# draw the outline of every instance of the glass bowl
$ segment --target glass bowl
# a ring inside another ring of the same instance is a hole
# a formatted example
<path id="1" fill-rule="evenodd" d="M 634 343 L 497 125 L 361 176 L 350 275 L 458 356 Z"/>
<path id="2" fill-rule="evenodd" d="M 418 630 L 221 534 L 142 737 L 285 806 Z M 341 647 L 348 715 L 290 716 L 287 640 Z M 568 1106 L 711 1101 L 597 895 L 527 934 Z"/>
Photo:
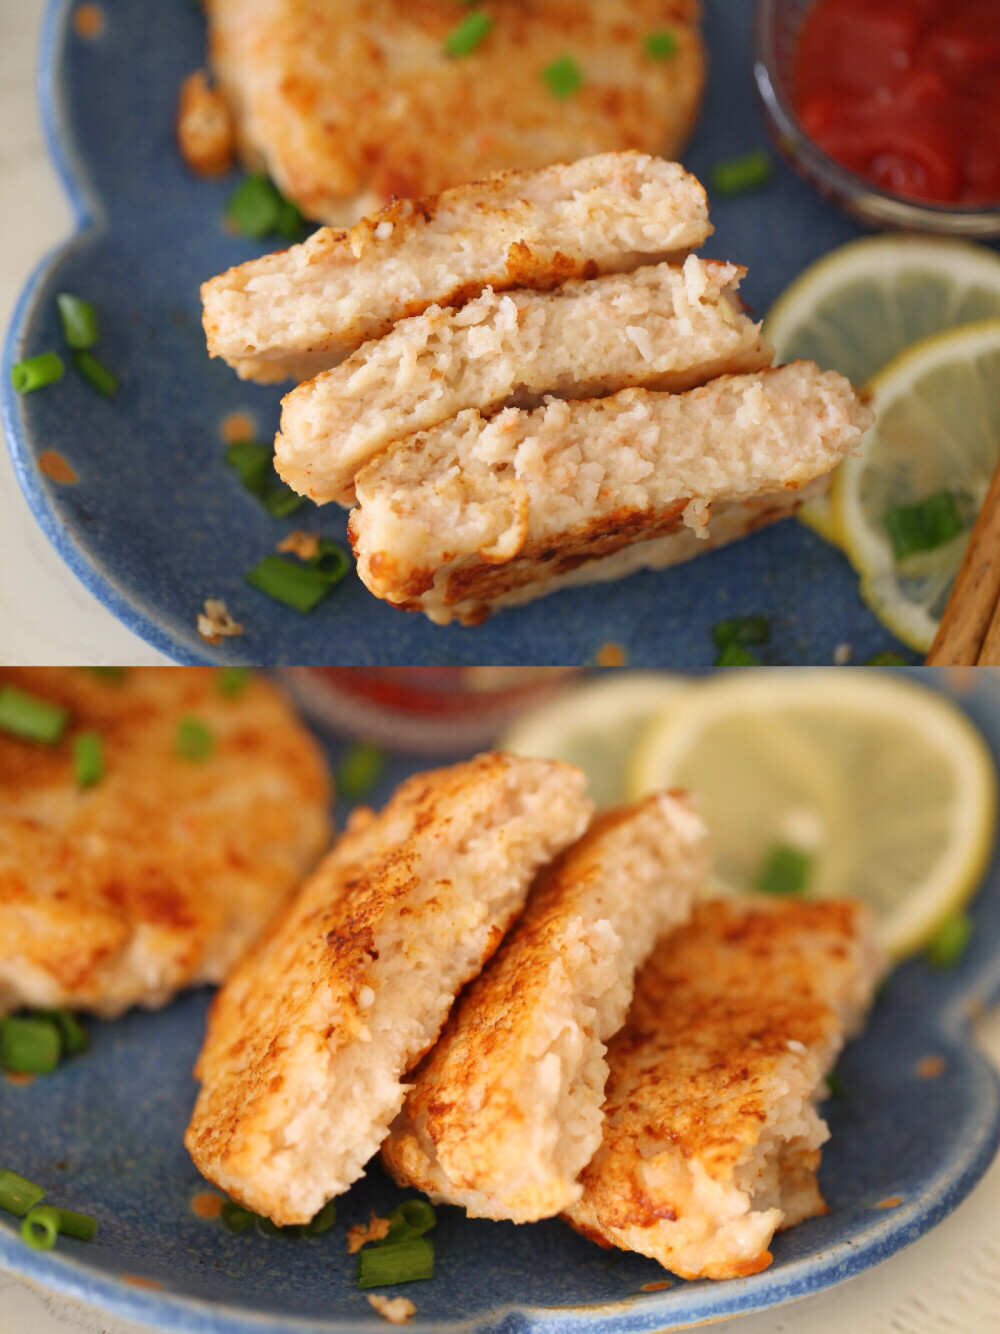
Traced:
<path id="1" fill-rule="evenodd" d="M 856 219 L 870 226 L 984 239 L 1000 236 L 1000 200 L 990 205 L 948 205 L 918 201 L 891 194 L 835 162 L 805 134 L 794 111 L 792 94 L 795 54 L 801 28 L 813 0 L 756 0 L 754 31 L 754 76 L 768 128 L 781 152 L 807 181 Z"/>

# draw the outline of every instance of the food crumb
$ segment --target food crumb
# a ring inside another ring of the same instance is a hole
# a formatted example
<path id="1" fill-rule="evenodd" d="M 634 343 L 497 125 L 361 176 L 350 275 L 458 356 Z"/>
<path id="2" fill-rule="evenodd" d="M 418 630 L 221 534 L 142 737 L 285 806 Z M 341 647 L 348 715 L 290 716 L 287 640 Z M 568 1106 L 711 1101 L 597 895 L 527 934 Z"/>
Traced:
<path id="1" fill-rule="evenodd" d="M 977 683 L 977 669 L 973 667 L 950 667 L 945 670 L 944 675 L 947 687 L 957 693 L 967 693 L 973 690 Z"/>
<path id="2" fill-rule="evenodd" d="M 851 643 L 843 642 L 836 645 L 833 657 L 834 664 L 840 666 L 846 665 L 852 659 L 853 649 Z"/>
<path id="3" fill-rule="evenodd" d="M 368 1296 L 368 1301 L 377 1312 L 391 1324 L 406 1324 L 416 1312 L 415 1303 L 404 1297 L 389 1298 L 377 1294 Z"/>
<path id="4" fill-rule="evenodd" d="M 159 1281 L 126 1273 L 121 1274 L 122 1281 L 141 1288 L 157 1289 L 162 1289 L 164 1285 Z"/>
<path id="5" fill-rule="evenodd" d="M 367 1242 L 383 1240 L 387 1235 L 389 1230 L 389 1219 L 377 1216 L 373 1210 L 369 1223 L 365 1224 L 358 1224 L 350 1228 L 347 1233 L 347 1246 L 349 1254 L 356 1254 Z"/>
<path id="6" fill-rule="evenodd" d="M 602 667 L 619 667 L 624 666 L 627 660 L 627 655 L 625 649 L 617 643 L 609 642 L 600 646 L 595 655 L 595 665 Z"/>
<path id="7" fill-rule="evenodd" d="M 945 1062 L 940 1056 L 934 1055 L 921 1058 L 916 1065 L 916 1074 L 923 1079 L 930 1079 L 939 1077 L 945 1069 Z"/>
<path id="8" fill-rule="evenodd" d="M 231 111 L 221 92 L 210 86 L 205 70 L 196 70 L 181 82 L 176 119 L 177 141 L 182 158 L 189 169 L 201 176 L 214 177 L 226 174 L 232 166 L 235 146 L 235 130 Z"/>
<path id="9" fill-rule="evenodd" d="M 16 1087 L 26 1087 L 32 1084 L 36 1077 L 33 1073 L 23 1072 L 7 1071 L 5 1074 L 6 1081 Z"/>
<path id="10" fill-rule="evenodd" d="M 78 36 L 89 39 L 98 36 L 103 29 L 105 20 L 104 12 L 100 5 L 93 3 L 82 3 L 75 10 L 73 16 L 73 27 Z"/>
<path id="11" fill-rule="evenodd" d="M 665 1290 L 672 1287 L 672 1281 L 668 1280 L 662 1280 L 642 1285 L 640 1290 L 644 1292 L 653 1292 Z"/>
<path id="12" fill-rule="evenodd" d="M 73 468 L 60 453 L 52 449 L 47 449 L 39 456 L 37 465 L 40 471 L 51 480 L 60 483 L 70 484 L 78 482 L 78 476 Z"/>
<path id="13" fill-rule="evenodd" d="M 223 440 L 228 444 L 255 438 L 256 430 L 254 419 L 248 414 L 244 412 L 232 412 L 223 418 L 220 428 Z"/>
<path id="14" fill-rule="evenodd" d="M 883 1199 L 876 1204 L 876 1207 L 882 1209 L 888 1209 L 897 1207 L 904 1201 L 902 1196 L 897 1195 Z"/>
<path id="15" fill-rule="evenodd" d="M 226 1198 L 212 1191 L 204 1191 L 196 1194 L 191 1201 L 191 1208 L 194 1214 L 200 1218 L 207 1219 L 215 1219 L 220 1216 Z"/>
<path id="16" fill-rule="evenodd" d="M 294 530 L 281 540 L 277 545 L 276 550 L 282 553 L 292 553 L 304 561 L 313 560 L 319 553 L 319 536 L 302 530 Z"/>
<path id="17" fill-rule="evenodd" d="M 222 638 L 238 636 L 244 634 L 244 627 L 231 616 L 225 602 L 219 599 L 206 599 L 204 603 L 204 611 L 198 614 L 196 623 L 199 635 L 209 644 L 217 645 Z"/>

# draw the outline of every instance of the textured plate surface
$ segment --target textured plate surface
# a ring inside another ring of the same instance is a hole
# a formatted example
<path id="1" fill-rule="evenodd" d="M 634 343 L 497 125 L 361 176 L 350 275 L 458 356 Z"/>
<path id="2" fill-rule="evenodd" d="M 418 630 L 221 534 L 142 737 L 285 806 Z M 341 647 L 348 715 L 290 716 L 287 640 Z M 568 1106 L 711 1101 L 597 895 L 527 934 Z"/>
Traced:
<path id="1" fill-rule="evenodd" d="M 773 1266 L 757 1276 L 726 1282 L 675 1283 L 663 1292 L 640 1291 L 665 1276 L 655 1261 L 595 1247 L 557 1220 L 524 1227 L 465 1219 L 458 1209 L 439 1210 L 436 1280 L 400 1288 L 419 1308 L 411 1329 L 498 1334 L 600 1334 L 663 1331 L 769 1306 L 820 1291 L 876 1264 L 927 1231 L 963 1198 L 986 1169 L 1000 1137 L 1000 1096 L 996 1074 L 968 1037 L 969 1014 L 1000 995 L 1000 858 L 995 858 L 973 909 L 977 930 L 959 969 L 937 973 L 919 958 L 894 973 L 881 996 L 864 1037 L 848 1049 L 840 1067 L 844 1093 L 826 1106 L 833 1139 L 824 1150 L 821 1181 L 832 1212 L 775 1238 Z M 53 1201 L 93 1212 L 101 1222 L 98 1239 L 90 1245 L 63 1238 L 55 1252 L 37 1254 L 24 1246 L 4 1215 L 0 1227 L 0 1264 L 95 1304 L 166 1329 L 211 1334 L 268 1334 L 384 1327 L 357 1288 L 341 1225 L 367 1220 L 369 1208 L 386 1211 L 404 1195 L 376 1167 L 341 1200 L 338 1225 L 323 1238 L 305 1242 L 228 1235 L 220 1223 L 201 1220 L 188 1207 L 201 1182 L 181 1143 L 196 1088 L 188 1073 L 199 1044 L 208 996 L 197 992 L 157 1014 L 135 1013 L 113 1023 L 90 1023 L 94 1050 L 26 1088 L 0 1083 L 2 1162 L 49 1187 Z M 1000 756 L 1000 676 L 980 671 L 974 688 L 959 698 Z M 399 779 L 419 763 L 393 760 L 373 799 L 379 805 Z M 920 1078 L 916 1064 L 926 1056 L 942 1057 L 944 1071 L 935 1079 Z M 137 1286 L 122 1275 L 161 1284 L 159 1289 Z"/>
<path id="2" fill-rule="evenodd" d="M 864 606 L 846 560 L 801 525 L 790 521 L 675 570 L 635 575 L 622 583 L 564 592 L 470 628 L 441 628 L 373 599 L 352 573 L 317 612 L 307 618 L 246 587 L 242 575 L 292 527 L 312 527 L 342 538 L 344 513 L 332 506 L 281 521 L 271 519 L 222 463 L 221 419 L 233 410 L 251 412 L 264 439 L 276 428 L 280 389 L 241 384 L 222 363 L 208 361 L 200 325 L 199 281 L 268 248 L 227 235 L 222 228 L 223 206 L 237 178 L 206 184 L 183 169 L 171 132 L 179 81 L 204 61 L 204 29 L 198 6 L 187 0 L 103 0 L 105 27 L 95 39 L 78 36 L 70 20 L 78 0 L 52 0 L 41 50 L 41 97 L 49 142 L 80 221 L 78 235 L 34 273 L 14 314 L 2 374 L 4 422 L 21 485 L 38 520 L 71 568 L 126 624 L 177 660 L 318 663 L 587 663 L 608 640 L 624 647 L 631 665 L 697 666 L 712 662 L 711 625 L 733 613 L 760 612 L 773 620 L 767 661 L 829 663 L 838 643 L 850 642 L 857 662 L 893 645 Z M 781 164 L 770 187 L 739 199 L 711 201 L 716 233 L 706 253 L 749 265 L 744 297 L 759 315 L 805 265 L 858 230 Z M 710 74 L 704 113 L 685 160 L 705 180 L 715 162 L 763 145 L 766 138 L 751 89 L 749 0 L 706 0 Z M 100 355 L 121 375 L 121 391 L 108 403 L 72 374 L 57 387 L 19 399 L 9 387 L 10 364 L 61 342 L 52 296 L 62 289 L 96 301 L 103 322 Z M 213 651 L 196 635 L 195 617 L 206 597 L 224 597 L 247 633 Z M 61 452 L 79 475 L 76 485 L 53 484 L 37 467 L 45 449 Z"/>

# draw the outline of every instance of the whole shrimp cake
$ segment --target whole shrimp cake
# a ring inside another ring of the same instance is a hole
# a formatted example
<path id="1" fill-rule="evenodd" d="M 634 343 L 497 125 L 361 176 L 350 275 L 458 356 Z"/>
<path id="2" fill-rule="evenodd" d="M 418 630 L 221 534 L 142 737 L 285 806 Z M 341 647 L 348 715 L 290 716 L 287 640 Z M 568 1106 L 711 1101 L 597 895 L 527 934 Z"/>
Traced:
<path id="1" fill-rule="evenodd" d="M 112 1016 L 134 1005 L 160 1006 L 182 987 L 221 981 L 320 856 L 329 840 L 329 780 L 321 752 L 280 693 L 260 677 L 226 677 L 214 669 L 128 669 L 41 668 L 0 670 L 0 1012 L 19 1006 L 72 1007 Z"/>

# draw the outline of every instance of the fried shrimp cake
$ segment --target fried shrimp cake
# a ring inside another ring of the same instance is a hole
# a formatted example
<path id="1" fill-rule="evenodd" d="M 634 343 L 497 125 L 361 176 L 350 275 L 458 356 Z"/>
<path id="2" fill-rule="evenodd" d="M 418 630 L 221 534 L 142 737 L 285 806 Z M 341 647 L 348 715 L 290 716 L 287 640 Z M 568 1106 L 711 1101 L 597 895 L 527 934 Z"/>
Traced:
<path id="1" fill-rule="evenodd" d="M 250 677 L 237 697 L 223 695 L 216 669 L 134 668 L 117 678 L 87 668 L 0 670 L 0 683 L 66 709 L 69 718 L 63 737 L 51 747 L 0 731 L 0 1011 L 21 1005 L 72 1007 L 112 1016 L 134 1005 L 158 1006 L 183 987 L 221 980 L 322 854 L 329 841 L 329 783 L 323 756 L 282 695 L 262 677 Z M 103 753 L 103 776 L 92 786 L 80 787 L 74 777 L 74 739 L 87 732 L 97 733 Z M 187 727 L 188 749 L 207 752 L 199 759 L 179 753 L 181 727 Z"/>

